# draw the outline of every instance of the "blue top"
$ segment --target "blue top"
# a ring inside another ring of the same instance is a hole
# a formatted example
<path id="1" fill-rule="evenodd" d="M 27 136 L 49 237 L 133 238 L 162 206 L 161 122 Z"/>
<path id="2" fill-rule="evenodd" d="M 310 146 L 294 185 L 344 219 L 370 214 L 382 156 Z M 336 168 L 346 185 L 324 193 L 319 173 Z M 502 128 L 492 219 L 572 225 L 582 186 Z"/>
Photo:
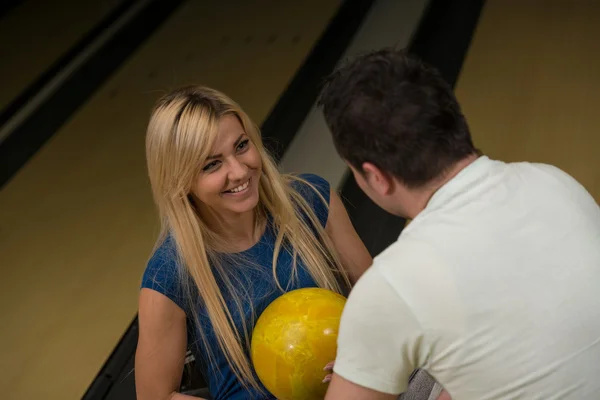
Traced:
<path id="1" fill-rule="evenodd" d="M 224 354 L 220 349 L 206 312 L 200 305 L 196 309 L 211 352 L 214 356 L 216 367 L 210 366 L 204 345 L 195 331 L 190 308 L 181 288 L 175 247 L 171 238 L 167 238 L 150 260 L 143 276 L 142 287 L 152 289 L 165 295 L 178 305 L 187 314 L 188 334 L 188 342 L 198 364 L 208 384 L 211 396 L 215 400 L 227 399 L 234 400 L 266 398 L 257 391 L 245 388 L 238 380 L 228 364 Z M 241 295 L 243 302 L 244 319 L 251 329 L 255 321 L 269 304 L 282 294 L 272 274 L 272 260 L 276 235 L 271 224 L 267 224 L 265 231 L 259 242 L 249 249 L 239 254 L 251 262 L 245 263 L 227 261 L 228 257 L 224 255 L 222 262 L 227 272 L 225 277 L 217 277 L 218 284 L 223 288 L 223 280 L 227 278 Z M 290 252 L 282 247 L 278 258 L 277 269 L 278 279 L 282 287 L 288 291 L 300 288 L 317 286 L 300 259 L 297 263 L 298 271 L 296 279 L 291 278 L 292 257 Z M 293 188 L 306 199 L 324 228 L 327 221 L 328 209 L 311 187 L 299 182 L 292 182 Z M 328 203 L 330 199 L 330 188 L 327 181 L 315 175 L 304 174 L 300 176 L 315 186 Z M 233 315 L 238 329 L 242 330 L 241 320 L 236 307 L 232 305 L 231 294 L 224 292 L 224 296 Z M 253 307 L 255 318 L 251 317 Z M 248 355 L 250 350 L 244 346 Z"/>

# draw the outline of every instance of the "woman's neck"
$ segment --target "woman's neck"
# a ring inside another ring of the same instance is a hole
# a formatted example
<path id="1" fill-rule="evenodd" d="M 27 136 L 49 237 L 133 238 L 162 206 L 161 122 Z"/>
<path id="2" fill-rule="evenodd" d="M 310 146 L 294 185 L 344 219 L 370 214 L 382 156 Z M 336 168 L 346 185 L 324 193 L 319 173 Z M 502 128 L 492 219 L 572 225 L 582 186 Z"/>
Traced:
<path id="1" fill-rule="evenodd" d="M 240 252 L 248 249 L 258 242 L 264 230 L 264 220 L 258 216 L 256 210 L 252 210 L 242 214 L 229 214 L 225 215 L 214 212 L 202 213 L 204 218 L 211 230 L 215 232 L 221 237 L 226 240 L 228 252 Z M 260 218 L 258 222 L 257 224 L 257 218 Z"/>

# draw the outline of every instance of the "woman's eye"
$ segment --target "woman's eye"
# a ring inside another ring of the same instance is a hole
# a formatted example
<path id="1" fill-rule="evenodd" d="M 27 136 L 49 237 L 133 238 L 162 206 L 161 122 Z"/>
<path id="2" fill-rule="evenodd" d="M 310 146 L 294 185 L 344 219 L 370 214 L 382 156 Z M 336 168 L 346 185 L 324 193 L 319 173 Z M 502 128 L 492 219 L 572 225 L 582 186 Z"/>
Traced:
<path id="1" fill-rule="evenodd" d="M 210 163 L 203 167 L 203 171 L 208 171 L 216 167 L 219 161 L 214 161 Z"/>
<path id="2" fill-rule="evenodd" d="M 249 141 L 248 138 L 240 143 L 239 144 L 237 148 L 238 151 L 244 150 L 248 145 Z"/>

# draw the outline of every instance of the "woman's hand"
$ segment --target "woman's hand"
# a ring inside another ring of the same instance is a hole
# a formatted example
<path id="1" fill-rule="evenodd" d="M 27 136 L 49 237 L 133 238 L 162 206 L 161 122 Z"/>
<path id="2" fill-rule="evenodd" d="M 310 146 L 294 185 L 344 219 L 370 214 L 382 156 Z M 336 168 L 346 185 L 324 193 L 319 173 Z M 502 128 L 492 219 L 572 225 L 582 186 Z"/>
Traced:
<path id="1" fill-rule="evenodd" d="M 324 371 L 330 372 L 325 376 L 325 378 L 323 379 L 323 383 L 327 383 L 331 381 L 333 369 L 335 361 L 332 361 L 325 366 Z"/>

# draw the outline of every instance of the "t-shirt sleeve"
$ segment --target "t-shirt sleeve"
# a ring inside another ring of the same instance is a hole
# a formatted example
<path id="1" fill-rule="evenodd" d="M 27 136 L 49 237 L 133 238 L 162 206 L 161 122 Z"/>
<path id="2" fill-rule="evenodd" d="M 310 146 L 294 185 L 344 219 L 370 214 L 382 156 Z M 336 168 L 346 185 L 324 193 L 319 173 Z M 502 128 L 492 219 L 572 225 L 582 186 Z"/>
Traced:
<path id="1" fill-rule="evenodd" d="M 147 288 L 158 292 L 169 298 L 183 310 L 186 310 L 182 286 L 180 282 L 180 277 L 177 260 L 172 249 L 168 249 L 163 246 L 156 251 L 149 261 L 142 277 L 141 288 Z"/>
<path id="2" fill-rule="evenodd" d="M 322 226 L 325 227 L 328 219 L 330 199 L 330 185 L 328 181 L 318 175 L 312 174 L 301 174 L 297 176 L 310 184 L 309 186 L 306 183 L 297 181 L 293 183 L 293 187 L 304 197 L 311 207 Z"/>
<path id="3" fill-rule="evenodd" d="M 421 335 L 421 328 L 411 311 L 377 269 L 371 267 L 361 278 L 350 293 L 342 316 L 338 338 L 338 349 L 334 368 L 334 372 L 350 382 L 384 393 L 398 395 L 406 391 L 410 376 L 417 367 L 419 350 L 418 345 Z"/>

